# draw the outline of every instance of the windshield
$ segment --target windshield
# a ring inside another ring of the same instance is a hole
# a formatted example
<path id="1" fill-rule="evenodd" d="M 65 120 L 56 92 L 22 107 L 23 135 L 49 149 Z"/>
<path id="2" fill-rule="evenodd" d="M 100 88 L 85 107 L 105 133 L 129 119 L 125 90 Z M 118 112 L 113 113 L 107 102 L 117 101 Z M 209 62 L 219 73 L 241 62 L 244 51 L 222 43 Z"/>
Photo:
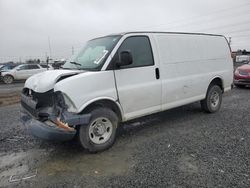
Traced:
<path id="1" fill-rule="evenodd" d="M 62 68 L 69 69 L 91 70 L 97 71 L 101 69 L 105 61 L 112 50 L 119 40 L 121 36 L 115 35 L 117 36 L 109 36 L 95 39 L 88 41 L 84 48 L 75 56 L 74 56 L 68 61 L 64 64 Z"/>
<path id="2" fill-rule="evenodd" d="M 0 70 L 6 71 L 4 70 L 10 70 L 14 68 L 16 66 L 12 65 L 5 65 L 1 67 Z"/>

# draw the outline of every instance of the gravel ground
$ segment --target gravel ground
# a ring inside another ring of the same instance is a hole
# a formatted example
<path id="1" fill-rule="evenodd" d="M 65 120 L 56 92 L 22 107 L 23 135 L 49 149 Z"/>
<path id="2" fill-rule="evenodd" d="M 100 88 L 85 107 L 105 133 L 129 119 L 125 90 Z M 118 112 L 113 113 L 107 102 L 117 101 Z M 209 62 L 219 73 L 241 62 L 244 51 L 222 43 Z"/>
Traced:
<path id="1" fill-rule="evenodd" d="M 233 89 L 232 91 L 224 95 L 222 107 L 217 114 L 208 114 L 201 112 L 199 103 L 196 103 L 139 119 L 123 125 L 119 131 L 119 135 L 115 144 L 111 149 L 97 154 L 89 154 L 85 151 L 74 141 L 63 143 L 53 143 L 40 140 L 29 135 L 19 121 L 19 104 L 0 108 L 0 187 L 250 187 L 250 102 L 250 89 Z M 10 183 L 9 179 L 12 174 L 14 178 L 26 177 L 35 173 L 37 172 L 35 177 L 25 180 Z"/>

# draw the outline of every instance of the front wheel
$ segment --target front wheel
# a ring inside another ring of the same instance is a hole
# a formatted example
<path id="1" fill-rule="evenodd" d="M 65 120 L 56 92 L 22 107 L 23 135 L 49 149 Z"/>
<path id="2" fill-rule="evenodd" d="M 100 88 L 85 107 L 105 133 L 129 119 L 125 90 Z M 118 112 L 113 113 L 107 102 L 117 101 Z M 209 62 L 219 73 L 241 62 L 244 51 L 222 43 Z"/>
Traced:
<path id="1" fill-rule="evenodd" d="M 14 79 L 12 76 L 8 75 L 7 75 L 3 77 L 3 81 L 5 84 L 9 84 L 13 83 Z"/>
<path id="2" fill-rule="evenodd" d="M 101 107 L 91 111 L 91 118 L 89 124 L 80 126 L 79 131 L 79 140 L 81 145 L 90 152 L 96 152 L 101 151 L 107 149 L 112 146 L 115 141 L 116 135 L 116 131 L 118 124 L 118 118 L 116 114 L 111 110 L 107 108 L 103 108 Z"/>
<path id="3" fill-rule="evenodd" d="M 209 113 L 213 113 L 218 111 L 220 109 L 222 101 L 222 92 L 221 88 L 217 85 L 210 85 L 205 99 L 201 101 L 201 106 L 203 110 Z"/>

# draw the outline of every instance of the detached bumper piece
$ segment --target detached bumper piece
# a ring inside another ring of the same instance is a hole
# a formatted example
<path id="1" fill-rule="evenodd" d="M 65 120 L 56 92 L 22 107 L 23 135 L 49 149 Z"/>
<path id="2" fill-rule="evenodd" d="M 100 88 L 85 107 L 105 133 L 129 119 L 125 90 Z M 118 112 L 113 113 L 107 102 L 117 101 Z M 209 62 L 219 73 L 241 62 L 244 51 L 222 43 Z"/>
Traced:
<path id="1" fill-rule="evenodd" d="M 59 114 L 54 111 L 56 110 L 52 107 L 38 107 L 38 102 L 32 99 L 32 97 L 26 96 L 23 93 L 21 96 L 21 103 L 22 107 L 21 114 L 21 120 L 31 134 L 37 137 L 48 140 L 61 141 L 67 141 L 72 139 L 76 134 L 76 128 L 75 130 L 76 125 L 83 125 L 88 123 L 90 119 L 91 115 L 89 114 L 77 114 L 71 113 L 66 110 L 61 109 Z"/>
<path id="2" fill-rule="evenodd" d="M 41 138 L 46 140 L 63 141 L 67 141 L 73 139 L 76 133 L 76 130 L 74 129 L 70 130 L 66 130 L 57 126 L 57 125 L 50 121 L 49 120 L 45 122 L 41 122 L 35 119 L 30 115 L 28 113 L 22 112 L 21 113 L 21 120 L 22 122 L 31 134 L 39 138 Z"/>
<path id="3" fill-rule="evenodd" d="M 246 79 L 240 79 L 236 80 L 235 78 L 234 83 L 236 85 L 250 85 L 250 78 Z"/>

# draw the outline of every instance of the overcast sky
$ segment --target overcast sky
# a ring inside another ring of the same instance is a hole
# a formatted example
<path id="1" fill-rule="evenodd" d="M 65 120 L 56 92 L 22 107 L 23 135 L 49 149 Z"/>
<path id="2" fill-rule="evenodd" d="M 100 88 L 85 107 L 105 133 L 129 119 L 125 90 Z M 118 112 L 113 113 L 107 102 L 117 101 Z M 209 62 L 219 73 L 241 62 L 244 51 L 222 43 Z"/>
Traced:
<path id="1" fill-rule="evenodd" d="M 250 0 L 148 0 L 65 0 L 0 0 L 0 62 L 11 60 L 16 61 L 20 59 L 24 60 L 28 58 L 45 58 L 45 54 L 50 54 L 48 38 L 50 38 L 52 58 L 67 58 L 72 54 L 72 45 L 76 51 L 88 40 L 100 36 L 118 32 L 147 30 L 150 31 L 171 31 L 200 32 L 222 34 L 232 38 L 232 46 L 233 50 L 242 49 L 250 49 Z"/>

